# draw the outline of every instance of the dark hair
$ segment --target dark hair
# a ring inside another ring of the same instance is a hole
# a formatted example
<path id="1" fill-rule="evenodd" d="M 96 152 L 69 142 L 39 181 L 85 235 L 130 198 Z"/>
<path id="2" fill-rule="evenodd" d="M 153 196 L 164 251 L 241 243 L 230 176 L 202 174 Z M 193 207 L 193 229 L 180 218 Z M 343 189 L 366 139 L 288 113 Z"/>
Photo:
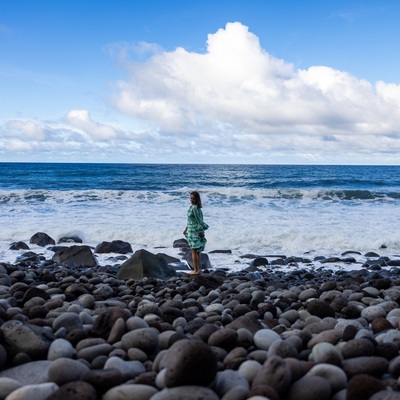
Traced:
<path id="1" fill-rule="evenodd" d="M 202 208 L 202 204 L 201 200 L 200 195 L 197 191 L 193 191 L 192 193 L 191 191 L 191 195 L 193 195 L 195 199 L 197 207 L 200 208 Z"/>

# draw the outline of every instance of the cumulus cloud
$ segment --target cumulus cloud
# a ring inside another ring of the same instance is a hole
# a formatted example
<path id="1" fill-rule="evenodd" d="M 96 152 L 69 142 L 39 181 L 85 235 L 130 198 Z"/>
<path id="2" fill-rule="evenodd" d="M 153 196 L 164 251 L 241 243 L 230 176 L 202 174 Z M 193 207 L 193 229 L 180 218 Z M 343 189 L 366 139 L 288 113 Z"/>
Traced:
<path id="1" fill-rule="evenodd" d="M 96 122 L 91 119 L 90 114 L 87 110 L 79 109 L 81 110 L 72 110 L 68 112 L 65 118 L 67 123 L 74 127 L 79 129 L 87 135 L 96 139 L 101 139 L 103 140 L 115 138 L 117 135 L 117 131 L 112 127 L 108 125 L 102 124 Z"/>
<path id="2" fill-rule="evenodd" d="M 381 81 L 374 84 L 345 72 L 325 66 L 312 66 L 307 69 L 294 69 L 293 65 L 270 54 L 262 48 L 258 38 L 243 24 L 236 21 L 208 36 L 206 53 L 187 52 L 183 47 L 170 52 L 162 51 L 156 54 L 143 63 L 128 63 L 130 79 L 118 82 L 113 104 L 119 111 L 136 118 L 140 118 L 156 124 L 162 132 L 173 132 L 200 136 L 205 139 L 211 135 L 221 138 L 220 144 L 231 145 L 239 151 L 250 143 L 265 150 L 277 148 L 316 147 L 315 143 L 320 142 L 325 148 L 340 149 L 360 135 L 374 135 L 378 138 L 385 136 L 399 152 L 400 142 L 389 135 L 400 131 L 400 85 L 386 83 Z"/>

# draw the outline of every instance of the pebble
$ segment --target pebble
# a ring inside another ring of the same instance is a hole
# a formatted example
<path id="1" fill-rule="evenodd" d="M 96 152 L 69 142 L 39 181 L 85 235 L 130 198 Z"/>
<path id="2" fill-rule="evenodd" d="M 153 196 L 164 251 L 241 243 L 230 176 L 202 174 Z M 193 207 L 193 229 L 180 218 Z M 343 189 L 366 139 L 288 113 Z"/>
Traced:
<path id="1" fill-rule="evenodd" d="M 147 355 L 154 353 L 157 349 L 159 345 L 159 341 L 158 332 L 153 328 L 140 328 L 133 330 L 126 333 L 122 336 L 121 341 L 122 346 L 126 351 L 133 347 L 138 348 L 145 352 Z"/>
<path id="2" fill-rule="evenodd" d="M 159 392 L 156 388 L 148 385 L 136 384 L 122 384 L 114 387 L 110 389 L 102 396 L 102 400 L 124 400 L 128 399 L 143 400 L 154 399 L 154 396 Z"/>
<path id="3" fill-rule="evenodd" d="M 6 398 L 6 400 L 46 400 L 59 389 L 57 384 L 50 382 L 46 382 L 48 383 L 34 384 L 30 385 L 26 385 L 15 390 L 9 394 Z"/>
<path id="4" fill-rule="evenodd" d="M 277 341 L 282 340 L 279 334 L 274 331 L 270 329 L 261 329 L 255 333 L 253 339 L 254 343 L 259 349 L 268 350 L 271 345 L 274 341 Z"/>
<path id="5" fill-rule="evenodd" d="M 275 389 L 279 394 L 286 392 L 288 387 L 290 386 L 291 378 L 291 371 L 289 365 L 280 357 L 276 356 L 272 356 L 266 360 L 252 382 L 252 387 L 263 384 L 268 385 Z"/>
<path id="6" fill-rule="evenodd" d="M 0 326 L 0 330 L 3 334 L 5 342 L 12 347 L 18 352 L 22 352 L 34 358 L 43 358 L 47 355 L 50 344 L 55 338 L 50 332 L 41 327 L 25 324 L 18 320 L 13 319 L 6 322 Z"/>
<path id="7" fill-rule="evenodd" d="M 314 366 L 306 373 L 306 376 L 319 376 L 326 379 L 330 384 L 331 388 L 331 392 L 334 393 L 338 392 L 341 390 L 346 388 L 347 382 L 347 377 L 344 371 L 339 367 L 334 365 L 321 363 Z"/>
<path id="8" fill-rule="evenodd" d="M 250 386 L 248 380 L 242 375 L 238 371 L 229 369 L 222 371 L 218 372 L 215 383 L 215 390 L 217 394 L 221 397 L 225 396 L 229 392 L 233 389 L 238 388 L 243 388 L 248 392 Z"/>
<path id="9" fill-rule="evenodd" d="M 23 386 L 22 383 L 15 379 L 5 377 L 1 377 L 3 378 L 0 378 L 0 399 L 5 399 L 10 393 Z"/>
<path id="10" fill-rule="evenodd" d="M 330 400 L 331 394 L 331 386 L 328 380 L 322 377 L 315 375 L 316 376 L 309 375 L 301 378 L 295 382 L 291 385 L 287 394 L 285 398 L 287 400 Z"/>
<path id="11" fill-rule="evenodd" d="M 60 385 L 74 381 L 81 380 L 86 373 L 90 370 L 88 366 L 81 362 L 80 361 L 67 358 L 59 358 L 51 363 L 48 370 L 48 375 L 49 381 L 53 382 Z"/>
<path id="12" fill-rule="evenodd" d="M 97 400 L 98 398 L 96 389 L 90 384 L 86 382 L 80 381 L 75 381 L 63 385 L 56 391 L 45 400 L 71 400 L 69 399 L 78 400 Z"/>
<path id="13" fill-rule="evenodd" d="M 142 373 L 144 373 L 146 370 L 142 363 L 138 361 L 126 361 L 118 357 L 110 357 L 107 361 L 104 366 L 104 370 L 111 369 L 115 369 L 120 371 L 123 380 L 126 381 L 134 378 Z"/>
<path id="14" fill-rule="evenodd" d="M 164 355 L 163 363 L 166 369 L 165 376 L 165 387 L 171 387 L 183 385 L 208 385 L 215 379 L 217 371 L 217 360 L 215 354 L 209 346 L 200 340 L 183 340 L 174 343 Z"/>
<path id="15" fill-rule="evenodd" d="M 55 360 L 59 358 L 73 358 L 74 354 L 75 354 L 75 350 L 71 343 L 64 339 L 60 338 L 54 340 L 49 347 L 47 358 L 49 360 Z"/>
<path id="16" fill-rule="evenodd" d="M 324 363 L 336 365 L 341 365 L 342 361 L 342 355 L 338 347 L 328 342 L 324 342 L 316 344 L 313 348 L 308 359 L 318 363 Z"/>
<path id="17" fill-rule="evenodd" d="M 166 388 L 160 391 L 151 397 L 151 400 L 213 400 L 220 400 L 219 396 L 212 390 L 206 387 L 200 386 L 178 386 L 180 387 Z M 103 399 L 106 400 L 115 400 L 113 399 Z"/>

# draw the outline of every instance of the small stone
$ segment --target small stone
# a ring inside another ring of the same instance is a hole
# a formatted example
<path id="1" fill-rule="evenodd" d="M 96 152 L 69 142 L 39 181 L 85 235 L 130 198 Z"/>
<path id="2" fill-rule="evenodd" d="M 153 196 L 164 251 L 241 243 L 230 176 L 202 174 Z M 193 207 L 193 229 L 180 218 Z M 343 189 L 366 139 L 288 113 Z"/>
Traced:
<path id="1" fill-rule="evenodd" d="M 102 400 L 117 400 L 128 399 L 143 400 L 154 399 L 154 395 L 158 394 L 158 390 L 154 387 L 148 385 L 138 384 L 124 384 L 122 385 L 116 386 L 110 389 L 103 395 Z"/>
<path id="2" fill-rule="evenodd" d="M 268 385 L 276 389 L 278 393 L 284 393 L 287 389 L 290 384 L 291 380 L 291 372 L 290 368 L 286 362 L 280 357 L 276 356 L 272 356 L 266 360 L 262 367 L 255 377 L 252 383 L 252 387 L 263 384 Z"/>
<path id="3" fill-rule="evenodd" d="M 371 328 L 374 334 L 394 328 L 392 324 L 385 318 L 381 317 L 374 319 L 371 323 Z"/>
<path id="4" fill-rule="evenodd" d="M 65 328 L 67 332 L 69 332 L 75 329 L 79 329 L 83 327 L 83 324 L 80 318 L 76 313 L 70 312 L 65 312 L 60 315 L 54 320 L 53 325 L 53 329 L 55 332 L 59 329 L 61 328 Z"/>
<path id="5" fill-rule="evenodd" d="M 284 398 L 287 400 L 329 400 L 331 396 L 331 388 L 330 384 L 327 379 L 323 378 L 319 376 L 311 376 L 307 375 L 294 382 L 290 387 L 286 397 Z"/>
<path id="6" fill-rule="evenodd" d="M 374 355 L 375 347 L 371 340 L 367 338 L 356 339 L 350 340 L 344 344 L 341 348 L 341 353 L 345 359 L 357 357 L 362 356 L 370 356 Z"/>
<path id="7" fill-rule="evenodd" d="M 0 377 L 0 399 L 5 399 L 10 393 L 19 388 L 23 386 L 22 383 L 15 379 L 13 379 L 5 377 Z"/>
<path id="8" fill-rule="evenodd" d="M 340 365 L 342 361 L 342 356 L 340 352 L 337 347 L 330 343 L 323 342 L 315 345 L 312 349 L 309 359 L 317 363 L 323 363 L 336 365 Z"/>
<path id="9" fill-rule="evenodd" d="M 347 400 L 357 400 L 370 399 L 373 394 L 382 390 L 386 388 L 382 381 L 370 375 L 361 374 L 352 377 L 348 382 L 347 395 Z"/>
<path id="10" fill-rule="evenodd" d="M 248 393 L 249 387 L 249 383 L 245 377 L 243 377 L 238 371 L 227 369 L 226 370 L 218 372 L 215 382 L 215 390 L 218 395 L 222 398 L 227 393 L 233 389 L 238 388 L 244 388 Z"/>
<path id="11" fill-rule="evenodd" d="M 18 380 L 21 384 L 26 385 L 44 383 L 48 381 L 48 370 L 53 361 L 41 360 L 39 361 L 34 361 L 21 365 L 11 368 L 6 370 L 0 371 L 0 378 L 5 377 L 12 379 Z"/>
<path id="12" fill-rule="evenodd" d="M 312 300 L 307 303 L 307 311 L 312 315 L 313 315 L 317 316 L 321 318 L 330 317 L 335 317 L 335 313 L 332 307 L 328 304 L 323 301 L 319 300 Z"/>
<path id="13" fill-rule="evenodd" d="M 41 327 L 29 324 L 24 324 L 23 322 L 14 319 L 6 322 L 0 326 L 0 330 L 3 334 L 5 340 L 8 344 L 19 352 L 25 353 L 34 358 L 46 358 L 48 350 L 51 343 L 54 339 L 53 335 L 47 330 Z"/>
<path id="14" fill-rule="evenodd" d="M 243 376 L 251 383 L 261 368 L 262 366 L 260 363 L 254 360 L 247 360 L 242 363 L 241 364 L 238 369 L 238 372 Z"/>
<path id="15" fill-rule="evenodd" d="M 84 375 L 83 380 L 89 383 L 98 390 L 103 393 L 112 388 L 120 385 L 124 382 L 123 375 L 119 369 L 113 368 L 106 369 L 101 369 L 95 370 L 93 369 L 89 371 Z"/>
<path id="16" fill-rule="evenodd" d="M 65 357 L 66 358 L 73 358 L 74 354 L 75 354 L 75 350 L 70 342 L 64 339 L 60 338 L 55 340 L 51 343 L 51 344 L 48 351 L 47 359 L 50 360 L 56 360 L 56 359 Z"/>
<path id="17" fill-rule="evenodd" d="M 361 311 L 361 317 L 365 318 L 366 319 L 370 322 L 377 318 L 385 318 L 387 314 L 385 310 L 382 307 L 378 306 L 370 306 L 368 307 L 367 307 Z"/>
<path id="18" fill-rule="evenodd" d="M 163 361 L 166 365 L 165 382 L 166 387 L 171 387 L 183 385 L 209 385 L 214 379 L 217 372 L 217 359 L 211 347 L 199 340 L 188 340 L 184 339 L 176 342 L 169 349 L 164 357 Z"/>
<path id="19" fill-rule="evenodd" d="M 122 336 L 121 341 L 122 347 L 127 350 L 133 347 L 139 348 L 147 354 L 152 354 L 158 347 L 159 342 L 158 333 L 156 329 L 150 328 L 140 328 L 135 330 L 127 332 Z"/>
<path id="20" fill-rule="evenodd" d="M 254 343 L 257 347 L 258 348 L 264 350 L 268 350 L 271 344 L 275 341 L 282 340 L 279 334 L 274 331 L 270 329 L 261 329 L 255 333 L 253 338 L 254 342 Z"/>
<path id="21" fill-rule="evenodd" d="M 97 357 L 103 355 L 109 355 L 112 350 L 114 349 L 113 346 L 107 343 L 103 343 L 99 344 L 83 348 L 77 352 L 77 357 L 80 358 L 84 359 L 90 362 L 94 360 Z"/>
<path id="22" fill-rule="evenodd" d="M 126 361 L 118 357 L 110 357 L 107 361 L 104 366 L 104 370 L 111 369 L 116 369 L 120 371 L 122 375 L 123 380 L 126 381 L 134 378 L 142 373 L 144 373 L 146 370 L 142 363 L 138 361 Z"/>
<path id="23" fill-rule="evenodd" d="M 316 344 L 321 343 L 327 343 L 334 344 L 338 343 L 341 338 L 342 338 L 342 334 L 337 330 L 333 329 L 329 329 L 322 332 L 313 336 L 311 340 L 307 343 L 307 347 L 309 348 L 313 348 Z"/>
<path id="24" fill-rule="evenodd" d="M 58 390 L 58 387 L 55 383 L 49 382 L 45 383 L 35 384 L 30 385 L 26 385 L 17 389 L 9 394 L 6 399 L 9 400 L 45 400 L 54 393 Z"/>
<path id="25" fill-rule="evenodd" d="M 81 380 L 85 374 L 89 371 L 89 367 L 79 361 L 66 358 L 60 358 L 54 361 L 53 361 L 49 368 L 48 373 L 48 377 L 49 381 L 61 385 L 74 381 Z"/>
<path id="26" fill-rule="evenodd" d="M 225 358 L 224 357 L 223 363 L 228 369 L 237 370 L 242 363 L 247 359 L 247 350 L 241 347 L 237 347 L 233 349 L 232 349 Z"/>
<path id="27" fill-rule="evenodd" d="M 211 335 L 208 340 L 208 345 L 219 347 L 229 351 L 233 349 L 237 346 L 237 334 L 236 330 L 228 328 L 223 328 L 218 330 Z"/>
<path id="28" fill-rule="evenodd" d="M 307 372 L 306 376 L 319 376 L 326 379 L 330 384 L 332 393 L 335 393 L 345 388 L 347 384 L 347 377 L 344 371 L 339 367 L 334 365 L 321 363 L 314 366 Z"/>
<path id="29" fill-rule="evenodd" d="M 342 361 L 342 367 L 348 377 L 352 377 L 361 374 L 365 374 L 378 377 L 382 375 L 387 372 L 389 365 L 389 361 L 382 357 L 378 357 L 374 356 L 370 357 L 363 357 L 357 357 L 345 360 Z"/>
<path id="30" fill-rule="evenodd" d="M 90 384 L 86 382 L 80 381 L 74 381 L 61 386 L 56 392 L 49 396 L 46 400 L 71 400 L 69 399 L 78 400 L 97 400 L 97 392 L 95 388 Z"/>
<path id="31" fill-rule="evenodd" d="M 206 387 L 200 386 L 177 386 L 179 387 L 166 388 L 157 393 L 151 397 L 151 400 L 207 400 L 219 400 L 219 396 L 215 392 L 210 389 Z M 102 400 L 115 400 L 113 399 L 107 399 Z"/>

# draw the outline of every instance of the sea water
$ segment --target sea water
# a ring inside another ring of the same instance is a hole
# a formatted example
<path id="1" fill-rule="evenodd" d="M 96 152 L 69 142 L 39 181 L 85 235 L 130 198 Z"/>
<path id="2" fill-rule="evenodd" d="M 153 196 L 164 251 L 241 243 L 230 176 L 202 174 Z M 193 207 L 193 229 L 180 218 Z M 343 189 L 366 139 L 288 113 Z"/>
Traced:
<path id="1" fill-rule="evenodd" d="M 216 267 L 236 268 L 241 256 L 246 254 L 300 256 L 309 255 L 338 256 L 347 250 L 363 253 L 371 251 L 390 256 L 400 254 L 400 166 L 212 165 L 124 164 L 4 163 L 0 163 L 0 260 L 13 262 L 19 253 L 8 249 L 12 242 L 25 241 L 29 246 L 29 238 L 37 232 L 45 232 L 56 241 L 65 236 L 79 236 L 85 244 L 95 246 L 103 241 L 121 240 L 129 242 L 134 250 L 144 248 L 153 252 L 162 252 L 179 257 L 179 250 L 173 248 L 173 242 L 183 237 L 190 194 L 194 190 L 199 191 L 202 199 L 204 219 L 210 227 L 206 234 L 207 240 L 206 253 L 215 250 L 231 250 L 233 255 L 209 254 L 211 262 Z M 44 249 L 30 246 L 33 251 L 44 253 Z"/>

